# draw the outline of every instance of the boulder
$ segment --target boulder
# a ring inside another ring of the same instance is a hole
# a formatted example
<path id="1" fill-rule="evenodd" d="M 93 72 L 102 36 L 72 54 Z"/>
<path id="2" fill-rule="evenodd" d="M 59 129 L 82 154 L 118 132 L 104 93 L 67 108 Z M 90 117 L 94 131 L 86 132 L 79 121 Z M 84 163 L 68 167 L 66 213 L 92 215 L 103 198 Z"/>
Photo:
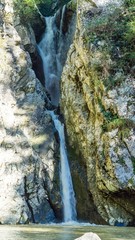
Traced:
<path id="1" fill-rule="evenodd" d="M 101 240 L 98 235 L 92 232 L 88 233 L 86 233 L 82 236 L 74 240 Z"/>

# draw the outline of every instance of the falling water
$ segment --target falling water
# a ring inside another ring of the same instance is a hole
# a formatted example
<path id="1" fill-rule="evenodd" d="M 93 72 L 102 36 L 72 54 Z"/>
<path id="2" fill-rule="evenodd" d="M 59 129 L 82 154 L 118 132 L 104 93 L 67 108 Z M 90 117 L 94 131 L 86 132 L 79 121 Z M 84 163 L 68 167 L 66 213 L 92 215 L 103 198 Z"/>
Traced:
<path id="1" fill-rule="evenodd" d="M 57 48 L 55 40 L 57 39 L 57 29 L 55 23 L 55 16 L 51 17 L 47 17 L 45 18 L 46 26 L 46 30 L 42 39 L 38 46 L 39 51 L 42 58 L 43 63 L 43 67 L 45 78 L 45 84 L 47 92 L 49 93 L 51 98 L 51 102 L 54 106 L 58 106 L 59 100 L 59 88 L 60 68 L 60 64 L 59 60 L 57 56 Z"/>
<path id="2" fill-rule="evenodd" d="M 65 138 L 64 129 L 64 125 L 58 120 L 58 116 L 54 114 L 54 112 L 53 111 L 49 111 L 50 114 L 53 120 L 55 127 L 57 130 L 59 135 L 60 141 L 60 150 L 61 168 L 60 174 L 62 189 L 62 197 L 64 209 L 64 222 L 75 221 L 76 219 L 76 202 L 74 194 L 73 186 L 68 161 L 66 149 Z"/>
<path id="3" fill-rule="evenodd" d="M 43 61 L 43 67 L 45 78 L 45 84 L 47 92 L 50 94 L 52 104 L 57 107 L 59 103 L 60 92 L 59 83 L 62 71 L 61 57 L 61 53 L 63 46 L 64 42 L 63 41 L 63 34 L 62 32 L 64 15 L 65 13 L 65 5 L 62 10 L 60 24 L 60 28 L 58 29 L 57 25 L 56 27 L 57 13 L 53 16 L 49 17 L 45 17 L 46 29 L 43 37 L 41 41 L 38 46 L 39 51 Z"/>
<path id="4" fill-rule="evenodd" d="M 64 39 L 62 31 L 63 27 L 63 22 L 65 11 L 65 7 L 63 7 L 59 29 L 57 28 L 56 23 L 56 19 L 57 15 L 56 14 L 52 17 L 46 17 L 45 19 L 46 25 L 46 29 L 43 37 L 41 41 L 38 46 L 39 51 L 42 58 L 45 78 L 45 83 L 46 89 L 50 96 L 52 105 L 58 107 L 59 103 L 60 94 L 59 81 L 62 72 L 61 55 L 61 51 L 64 45 Z M 51 116 L 55 126 L 58 132 L 60 140 L 60 148 L 61 168 L 60 175 L 62 190 L 62 197 L 64 213 L 64 222 L 75 221 L 76 219 L 76 203 L 74 193 L 68 160 L 66 150 L 64 130 L 64 125 L 58 120 L 58 116 L 52 111 L 47 111 Z"/>

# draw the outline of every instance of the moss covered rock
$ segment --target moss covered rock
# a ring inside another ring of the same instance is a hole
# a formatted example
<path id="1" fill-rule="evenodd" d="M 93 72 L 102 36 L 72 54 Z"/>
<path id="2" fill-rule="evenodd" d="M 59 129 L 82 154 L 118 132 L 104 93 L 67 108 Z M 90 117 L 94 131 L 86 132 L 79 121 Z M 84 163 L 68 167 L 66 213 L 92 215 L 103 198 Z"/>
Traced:
<path id="1" fill-rule="evenodd" d="M 77 202 L 80 204 L 79 209 L 83 208 L 83 199 L 89 202 L 81 218 L 91 221 L 91 215 L 86 217 L 86 213 L 94 203 L 100 216 L 109 224 L 114 225 L 120 222 L 124 225 L 134 223 L 135 215 L 135 211 L 133 201 L 135 194 L 134 155 L 134 150 L 135 146 L 134 139 L 134 126 L 135 122 L 134 113 L 134 94 L 133 61 L 129 61 L 129 56 L 131 57 L 134 45 L 132 39 L 130 45 L 127 40 L 127 35 L 132 36 L 134 30 L 132 28 L 126 28 L 134 22 L 133 15 L 134 8 L 131 3 L 127 6 L 127 2 L 119 1 L 113 1 L 113 5 L 110 1 L 78 1 L 76 33 L 74 41 L 68 54 L 68 58 L 63 73 L 61 87 L 62 94 L 61 99 L 61 108 L 64 114 L 67 130 L 69 144 L 78 155 L 73 154 L 71 157 L 77 165 L 76 172 L 73 167 L 73 179 L 80 179 L 80 169 L 82 169 L 84 176 L 83 182 L 79 185 L 86 185 L 87 189 L 80 201 L 80 193 L 76 182 L 75 186 Z"/>

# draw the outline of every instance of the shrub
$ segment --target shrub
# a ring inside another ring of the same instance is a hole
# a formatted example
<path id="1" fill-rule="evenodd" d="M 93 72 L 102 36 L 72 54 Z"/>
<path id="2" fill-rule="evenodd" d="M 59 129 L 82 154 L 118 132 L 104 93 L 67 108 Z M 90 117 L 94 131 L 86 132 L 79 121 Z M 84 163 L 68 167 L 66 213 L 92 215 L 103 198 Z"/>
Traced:
<path id="1" fill-rule="evenodd" d="M 86 45 L 88 48 L 92 46 L 93 56 L 95 56 L 97 51 L 100 51 L 101 53 L 106 52 L 107 54 L 102 62 L 99 66 L 93 66 L 93 71 L 97 71 L 97 75 L 100 75 L 100 79 L 106 87 L 108 89 L 115 88 L 113 87 L 118 86 L 125 80 L 125 76 L 132 73 L 132 67 L 134 66 L 135 52 L 135 11 L 134 0 L 125 0 L 123 5 L 120 7 L 115 9 L 113 12 L 105 14 L 96 13 L 91 16 L 90 14 L 90 18 L 87 22 L 86 31 L 84 35 L 84 39 L 86 40 Z M 115 78 L 115 74 L 120 71 L 120 68 L 122 73 L 120 78 Z M 104 42 L 104 45 L 102 46 L 99 45 L 100 42 Z M 108 60 L 108 55 L 110 59 L 110 63 Z"/>
<path id="2" fill-rule="evenodd" d="M 21 19 L 25 20 L 26 22 L 28 21 L 30 22 L 36 14 L 37 13 L 37 9 L 40 4 L 44 4 L 46 7 L 51 5 L 52 3 L 52 1 L 50 0 L 14 0 L 14 4 L 15 6 L 16 12 L 20 15 Z"/>

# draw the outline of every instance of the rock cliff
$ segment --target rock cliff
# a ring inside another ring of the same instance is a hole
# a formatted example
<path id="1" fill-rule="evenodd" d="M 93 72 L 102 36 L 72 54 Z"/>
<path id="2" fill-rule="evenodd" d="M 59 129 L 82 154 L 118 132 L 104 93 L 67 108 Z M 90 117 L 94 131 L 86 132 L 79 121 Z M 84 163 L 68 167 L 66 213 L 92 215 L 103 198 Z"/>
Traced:
<path id="1" fill-rule="evenodd" d="M 28 222 L 43 223 L 53 221 L 57 218 L 61 220 L 61 201 L 58 178 L 59 172 L 58 144 L 54 136 L 55 131 L 50 118 L 45 112 L 46 104 L 46 94 L 44 89 L 32 69 L 32 65 L 29 53 L 24 49 L 29 48 L 30 53 L 34 53 L 36 44 L 34 35 L 30 26 L 27 28 L 21 24 L 19 17 L 15 14 L 12 0 L 2 0 L 0 3 L 0 52 L 1 56 L 0 65 L 0 150 L 0 222 L 2 224 L 30 223 Z"/>
<path id="2" fill-rule="evenodd" d="M 76 31 L 73 43 L 70 48 L 63 72 L 61 83 L 61 109 L 64 115 L 67 132 L 68 148 L 69 156 L 77 202 L 78 219 L 102 224 L 121 225 L 135 224 L 135 209 L 134 205 L 135 189 L 135 174 L 134 101 L 135 85 L 133 75 L 135 69 L 133 65 L 132 56 L 134 41 L 132 26 L 133 9 L 121 1 L 115 1 L 103 0 L 85 1 L 78 0 Z M 6 224 L 27 223 L 31 222 L 38 223 L 43 223 L 62 219 L 62 206 L 60 193 L 59 172 L 59 140 L 51 120 L 46 111 L 48 104 L 46 93 L 44 88 L 36 77 L 43 83 L 43 73 L 36 63 L 42 63 L 36 49 L 36 41 L 39 41 L 44 28 L 41 20 L 41 30 L 34 25 L 36 40 L 32 29 L 30 25 L 26 27 L 15 12 L 12 0 L 0 0 L 0 50 L 1 54 L 0 67 L 0 180 L 0 224 Z M 69 11 L 65 18 L 65 22 L 62 27 L 63 32 L 67 33 L 67 23 L 71 18 L 77 1 L 73 1 L 68 5 Z M 64 50 L 62 56 L 66 56 Z M 59 25 L 60 20 L 58 15 L 58 23 Z M 36 74 L 31 67 L 35 68 Z"/>
<path id="3" fill-rule="evenodd" d="M 133 33 L 130 27 L 133 15 L 133 10 L 130 5 L 130 9 L 121 1 L 86 1 L 78 0 L 77 13 L 77 23 L 74 41 L 70 48 L 62 76 L 61 91 L 61 108 L 65 118 L 67 132 L 68 142 L 69 157 L 71 161 L 72 173 L 77 201 L 78 218 L 85 219 L 99 223 L 108 223 L 112 225 L 121 225 L 134 224 L 135 218 L 135 209 L 134 205 L 135 191 L 135 145 L 134 128 L 135 122 L 134 109 L 135 84 L 133 76 L 134 68 L 132 59 L 133 43 Z M 129 31 L 131 35 L 129 39 Z"/>

